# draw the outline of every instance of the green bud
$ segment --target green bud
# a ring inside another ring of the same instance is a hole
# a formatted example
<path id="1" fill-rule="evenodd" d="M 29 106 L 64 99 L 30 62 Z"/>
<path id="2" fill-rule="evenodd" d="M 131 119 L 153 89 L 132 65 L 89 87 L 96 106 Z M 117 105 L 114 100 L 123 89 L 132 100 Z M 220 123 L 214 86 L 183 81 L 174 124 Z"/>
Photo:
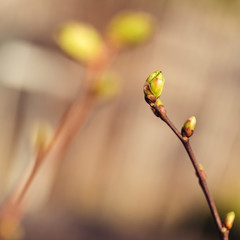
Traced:
<path id="1" fill-rule="evenodd" d="M 196 120 L 195 116 L 190 117 L 186 122 L 185 121 L 184 128 L 188 128 L 189 129 L 194 130 L 196 125 Z"/>
<path id="2" fill-rule="evenodd" d="M 157 70 L 151 74 L 147 79 L 146 81 L 149 83 L 156 77 L 158 76 L 160 72 Z"/>
<path id="3" fill-rule="evenodd" d="M 163 76 L 162 72 L 160 72 L 151 80 L 150 81 L 150 89 L 154 96 L 157 98 L 161 95 L 163 88 L 165 80 Z M 147 81 L 149 81 L 148 79 Z"/>
<path id="4" fill-rule="evenodd" d="M 88 62 L 94 61 L 99 57 L 102 52 L 103 48 L 103 42 L 97 30 L 90 25 L 74 22 L 70 22 L 62 26 L 55 36 L 56 41 L 59 46 L 66 54 L 75 59 L 79 61 Z"/>
<path id="5" fill-rule="evenodd" d="M 120 46 L 131 45 L 135 45 L 143 42 L 148 39 L 151 35 L 153 31 L 154 27 L 154 22 L 152 18 L 149 14 L 141 12 L 127 11 L 117 15 L 110 23 L 108 30 L 108 36 L 111 42 L 115 45 Z"/>
<path id="6" fill-rule="evenodd" d="M 233 211 L 228 213 L 227 213 L 225 217 L 224 223 L 227 229 L 230 230 L 232 228 L 234 221 L 235 217 L 235 213 Z"/>
<path id="7" fill-rule="evenodd" d="M 182 129 L 182 134 L 188 137 L 191 137 L 194 131 L 196 124 L 196 120 L 195 116 L 193 116 L 189 118 L 185 123 Z"/>

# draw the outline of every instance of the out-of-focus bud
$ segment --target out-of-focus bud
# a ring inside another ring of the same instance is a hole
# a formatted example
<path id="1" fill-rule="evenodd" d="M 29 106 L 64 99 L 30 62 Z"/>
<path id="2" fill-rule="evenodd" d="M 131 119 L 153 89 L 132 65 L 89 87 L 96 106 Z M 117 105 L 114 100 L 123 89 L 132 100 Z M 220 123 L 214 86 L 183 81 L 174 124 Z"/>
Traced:
<path id="1" fill-rule="evenodd" d="M 31 134 L 31 141 L 33 146 L 37 152 L 41 151 L 45 151 L 48 146 L 50 143 L 53 137 L 53 130 L 51 126 L 49 124 L 45 123 L 37 123 L 33 128 Z"/>
<path id="2" fill-rule="evenodd" d="M 86 63 L 93 61 L 98 59 L 103 50 L 103 42 L 97 30 L 90 25 L 74 22 L 70 22 L 63 25 L 60 29 L 55 36 L 56 42 L 65 53 L 71 57 L 79 61 L 82 61 Z"/>
<path id="3" fill-rule="evenodd" d="M 116 96 L 120 91 L 120 86 L 119 79 L 117 75 L 113 73 L 105 73 L 98 79 L 97 79 L 93 88 L 93 93 L 101 97 L 108 98 L 110 98 Z"/>
<path id="4" fill-rule="evenodd" d="M 224 223 L 225 227 L 229 230 L 232 228 L 235 218 L 235 214 L 232 210 L 231 212 L 227 213 L 225 217 Z"/>
<path id="5" fill-rule="evenodd" d="M 183 127 L 182 130 L 182 135 L 187 137 L 191 137 L 193 134 L 196 124 L 196 120 L 195 116 L 190 117 L 186 122 L 185 122 Z"/>
<path id="6" fill-rule="evenodd" d="M 154 27 L 154 23 L 153 19 L 149 14 L 142 12 L 127 11 L 117 15 L 110 23 L 108 30 L 108 36 L 110 40 L 114 45 L 118 46 L 135 45 L 143 42 L 147 40 L 151 35 L 153 31 Z"/>
<path id="7" fill-rule="evenodd" d="M 147 79 L 144 86 L 144 92 L 147 97 L 151 95 L 152 95 L 156 98 L 159 98 L 162 92 L 165 80 L 163 76 L 162 72 L 158 71 L 156 71 L 150 75 Z"/>

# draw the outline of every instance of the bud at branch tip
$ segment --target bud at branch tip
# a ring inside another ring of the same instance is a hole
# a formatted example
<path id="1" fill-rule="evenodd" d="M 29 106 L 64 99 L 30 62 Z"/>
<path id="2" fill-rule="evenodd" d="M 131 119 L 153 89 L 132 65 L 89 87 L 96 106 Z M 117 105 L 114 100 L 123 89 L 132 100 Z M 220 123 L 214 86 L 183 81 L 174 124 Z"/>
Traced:
<path id="1" fill-rule="evenodd" d="M 161 71 L 156 71 L 154 72 L 148 77 L 146 81 L 149 85 L 149 89 L 153 96 L 157 98 L 161 95 L 163 88 L 165 80 Z"/>

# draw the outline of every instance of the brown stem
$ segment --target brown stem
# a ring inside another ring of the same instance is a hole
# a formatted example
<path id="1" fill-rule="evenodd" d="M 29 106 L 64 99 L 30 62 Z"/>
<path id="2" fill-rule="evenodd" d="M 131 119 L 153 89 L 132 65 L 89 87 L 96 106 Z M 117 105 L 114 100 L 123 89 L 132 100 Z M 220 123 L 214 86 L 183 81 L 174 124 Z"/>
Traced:
<path id="1" fill-rule="evenodd" d="M 212 215 L 217 226 L 220 235 L 222 240 L 228 240 L 229 238 L 229 230 L 225 229 L 222 223 L 215 204 L 213 199 L 208 188 L 207 183 L 204 176 L 202 171 L 200 169 L 194 154 L 190 145 L 189 138 L 185 137 L 184 138 L 181 134 L 167 116 L 168 115 L 161 115 L 161 119 L 168 125 L 180 140 L 184 146 L 187 152 L 192 163 L 199 181 L 199 183 L 203 191 L 209 207 Z"/>

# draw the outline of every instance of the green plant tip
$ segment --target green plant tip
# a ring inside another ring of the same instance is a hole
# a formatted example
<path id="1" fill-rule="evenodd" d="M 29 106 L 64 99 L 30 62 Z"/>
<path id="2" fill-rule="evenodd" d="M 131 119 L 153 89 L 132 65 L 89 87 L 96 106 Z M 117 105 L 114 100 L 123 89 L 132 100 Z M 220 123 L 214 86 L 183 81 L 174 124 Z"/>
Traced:
<path id="1" fill-rule="evenodd" d="M 234 222 L 235 217 L 235 213 L 232 211 L 228 213 L 227 213 L 225 217 L 224 223 L 225 223 L 226 228 L 230 230 L 231 229 Z"/>
<path id="2" fill-rule="evenodd" d="M 157 98 L 161 95 L 163 88 L 165 80 L 163 76 L 162 72 L 158 72 L 158 74 L 156 71 L 155 75 L 157 75 L 151 79 L 150 84 L 150 89 L 153 95 Z"/>
<path id="3" fill-rule="evenodd" d="M 185 129 L 189 129 L 193 131 L 194 131 L 196 124 L 196 118 L 197 117 L 193 116 L 191 117 L 185 122 L 184 127 Z"/>
<path id="4" fill-rule="evenodd" d="M 157 70 L 151 74 L 147 79 L 147 82 L 150 83 L 153 79 L 159 75 L 160 71 Z"/>

